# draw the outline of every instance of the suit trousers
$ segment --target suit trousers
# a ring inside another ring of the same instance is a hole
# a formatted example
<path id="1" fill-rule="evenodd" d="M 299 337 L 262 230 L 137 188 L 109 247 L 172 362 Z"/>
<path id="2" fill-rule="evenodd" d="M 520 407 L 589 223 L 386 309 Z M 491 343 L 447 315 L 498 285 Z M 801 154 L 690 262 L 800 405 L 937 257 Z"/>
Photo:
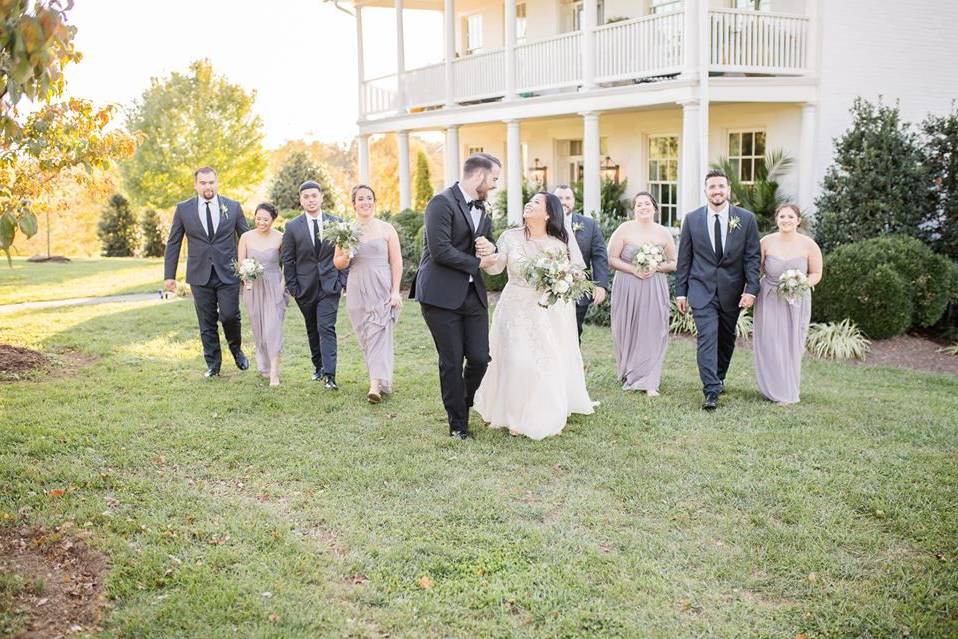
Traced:
<path id="1" fill-rule="evenodd" d="M 723 310 L 716 295 L 705 307 L 691 309 L 697 330 L 697 363 L 704 394 L 719 393 L 723 387 L 735 346 L 736 336 L 736 325 L 741 309 L 737 308 L 732 312 Z"/>
<path id="2" fill-rule="evenodd" d="M 199 325 L 205 360 L 209 369 L 220 370 L 222 360 L 217 321 L 221 323 L 230 351 L 235 355 L 241 351 L 241 323 L 239 305 L 239 294 L 240 284 L 224 284 L 218 277 L 215 270 L 211 268 L 210 278 L 205 286 L 192 285 L 191 289 Z"/>
<path id="3" fill-rule="evenodd" d="M 581 345 L 581 338 L 583 330 L 584 320 L 592 302 L 584 304 L 579 304 L 577 303 L 575 308 L 576 312 L 577 329 L 578 333 L 579 342 Z"/>
<path id="4" fill-rule="evenodd" d="M 441 393 L 448 420 L 450 431 L 464 432 L 468 430 L 469 409 L 473 404 L 473 399 L 485 373 L 489 362 L 488 309 L 482 304 L 474 284 L 470 283 L 467 295 L 461 306 L 452 310 L 421 303 L 421 312 L 433 338 L 438 353 Z"/>
<path id="5" fill-rule="evenodd" d="M 329 294 L 321 292 L 311 299 L 296 298 L 296 300 L 305 321 L 312 361 L 315 372 L 335 379 L 337 359 L 337 345 L 336 324 L 341 293 Z"/>

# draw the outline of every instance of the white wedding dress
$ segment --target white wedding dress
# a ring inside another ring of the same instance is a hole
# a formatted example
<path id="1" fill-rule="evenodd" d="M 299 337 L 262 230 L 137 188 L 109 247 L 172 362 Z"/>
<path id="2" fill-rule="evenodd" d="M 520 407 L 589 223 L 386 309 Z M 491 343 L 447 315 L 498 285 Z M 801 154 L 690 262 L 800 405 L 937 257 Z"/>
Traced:
<path id="1" fill-rule="evenodd" d="M 508 281 L 495 308 L 489 337 L 491 362 L 475 397 L 474 407 L 491 428 L 508 428 L 536 440 L 561 433 L 570 414 L 592 414 L 594 407 L 586 388 L 583 365 L 578 342 L 574 303 L 560 301 L 545 309 L 538 305 L 539 293 L 524 280 L 520 272 L 523 260 L 532 259 L 541 251 L 556 247 L 566 250 L 566 245 L 552 236 L 536 240 L 527 240 L 523 228 L 504 231 L 498 242 L 498 263 L 488 271 L 495 275 L 508 267 Z M 569 251 L 572 261 L 583 268 L 584 263 L 575 239 L 570 235 Z"/>

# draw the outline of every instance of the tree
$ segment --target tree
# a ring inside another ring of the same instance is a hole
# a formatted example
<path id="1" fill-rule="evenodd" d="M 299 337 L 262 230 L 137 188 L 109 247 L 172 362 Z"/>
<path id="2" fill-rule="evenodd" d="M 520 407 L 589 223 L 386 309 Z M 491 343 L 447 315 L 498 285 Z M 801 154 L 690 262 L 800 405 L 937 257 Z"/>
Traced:
<path id="1" fill-rule="evenodd" d="M 936 250 L 954 260 L 958 260 L 958 106 L 953 105 L 952 112 L 945 116 L 929 116 L 922 125 L 925 142 L 926 165 L 929 170 L 932 187 L 932 213 L 935 235 L 932 245 Z"/>
<path id="2" fill-rule="evenodd" d="M 221 189 L 235 197 L 243 198 L 264 178 L 267 160 L 263 145 L 262 119 L 252 113 L 256 92 L 247 94 L 241 87 L 216 74 L 208 60 L 191 63 L 188 73 L 175 72 L 165 79 L 153 78 L 150 86 L 136 103 L 128 117 L 128 129 L 143 139 L 134 156 L 122 165 L 125 184 L 132 198 L 139 204 L 163 209 L 171 207 L 189 191 L 195 168 L 211 165 L 217 172 Z"/>
<path id="3" fill-rule="evenodd" d="M 160 228 L 160 220 L 156 211 L 151 209 L 146 209 L 142 215 L 140 220 L 141 252 L 142 256 L 147 257 L 163 257 L 165 250 L 165 245 Z"/>
<path id="4" fill-rule="evenodd" d="M 850 129 L 836 141 L 834 162 L 825 174 L 822 193 L 816 201 L 819 217 L 815 234 L 823 250 L 829 251 L 841 245 L 892 233 L 926 239 L 930 214 L 930 176 L 919 139 L 907 123 L 902 122 L 898 108 L 869 102 L 858 97 L 851 108 L 853 119 Z"/>
<path id="5" fill-rule="evenodd" d="M 102 244 L 102 255 L 106 257 L 128 257 L 133 256 L 136 246 L 136 221 L 130 209 L 128 200 L 120 194 L 114 194 L 110 199 L 108 205 L 103 211 L 98 227 L 98 236 Z"/>
<path id="6" fill-rule="evenodd" d="M 420 150 L 417 154 L 417 158 L 415 178 L 414 201 L 413 209 L 424 213 L 427 204 L 434 194 L 433 188 L 430 178 L 430 171 L 427 157 L 424 151 Z"/>
<path id="7" fill-rule="evenodd" d="M 793 165 L 793 159 L 782 150 L 775 150 L 766 154 L 763 162 L 756 162 L 754 180 L 751 184 L 743 183 L 739 178 L 737 169 L 723 156 L 718 163 L 714 163 L 712 167 L 723 171 L 729 178 L 733 203 L 752 212 L 756 215 L 760 230 L 767 231 L 775 228 L 775 210 L 789 199 L 780 192 L 778 179 L 789 171 Z"/>
<path id="8" fill-rule="evenodd" d="M 304 151 L 296 151 L 288 156 L 285 162 L 273 179 L 269 192 L 270 202 L 282 210 L 298 209 L 300 207 L 299 188 L 304 181 L 311 180 L 315 181 L 323 187 L 323 209 L 329 211 L 336 210 L 336 195 L 330 179 L 325 170 L 318 164 L 312 161 Z"/>

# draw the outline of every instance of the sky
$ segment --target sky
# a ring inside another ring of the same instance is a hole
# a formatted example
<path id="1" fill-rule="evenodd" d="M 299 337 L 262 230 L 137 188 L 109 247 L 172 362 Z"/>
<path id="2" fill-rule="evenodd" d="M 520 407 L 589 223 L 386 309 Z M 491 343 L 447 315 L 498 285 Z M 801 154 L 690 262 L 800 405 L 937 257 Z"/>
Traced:
<path id="1" fill-rule="evenodd" d="M 66 70 L 68 95 L 91 99 L 98 104 L 131 105 L 149 85 L 151 77 L 168 76 L 173 70 L 185 71 L 193 60 L 209 58 L 217 72 L 247 90 L 256 90 L 256 112 L 263 117 L 267 147 L 274 148 L 291 139 L 347 142 L 356 134 L 357 100 L 356 29 L 354 19 L 321 0 L 161 0 L 77 0 L 67 19 L 78 29 L 75 43 L 84 60 Z M 395 73 L 396 47 L 395 14 L 392 9 L 368 8 L 363 10 L 366 78 Z M 413 68 L 441 60 L 443 49 L 441 12 L 408 10 L 404 11 L 406 67 Z"/>

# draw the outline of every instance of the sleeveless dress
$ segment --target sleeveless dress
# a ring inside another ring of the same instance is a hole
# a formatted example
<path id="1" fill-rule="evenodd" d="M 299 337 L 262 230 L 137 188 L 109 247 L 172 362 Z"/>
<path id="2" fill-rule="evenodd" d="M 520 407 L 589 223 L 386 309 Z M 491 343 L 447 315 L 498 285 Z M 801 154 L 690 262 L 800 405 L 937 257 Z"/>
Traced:
<path id="1" fill-rule="evenodd" d="M 386 238 L 377 238 L 359 244 L 355 249 L 353 258 L 350 263 L 347 285 L 346 306 L 351 323 L 362 350 L 367 369 L 371 378 L 380 380 L 383 392 L 391 392 L 394 366 L 394 330 L 399 311 L 389 306 L 392 279 L 388 256 L 388 244 Z"/>
<path id="2" fill-rule="evenodd" d="M 784 259 L 766 254 L 760 292 L 755 304 L 753 334 L 753 346 L 757 384 L 762 395 L 774 402 L 798 403 L 801 374 L 801 362 L 804 352 L 811 312 L 811 297 L 810 292 L 791 303 L 780 296 L 777 290 L 778 279 L 785 270 L 797 269 L 807 274 L 807 258 L 803 257 Z"/>
<path id="3" fill-rule="evenodd" d="M 574 303 L 558 302 L 546 308 L 538 305 L 540 294 L 521 277 L 522 261 L 536 256 L 540 250 L 554 247 L 567 248 L 561 241 L 549 236 L 538 243 L 525 240 L 523 229 L 510 229 L 503 233 L 498 243 L 499 269 L 507 268 L 509 278 L 495 308 L 489 337 L 491 361 L 475 397 L 474 407 L 491 428 L 509 428 L 535 440 L 558 434 L 563 430 L 570 414 L 593 414 L 594 406 L 586 388 L 582 358 L 579 348 Z M 581 256 L 575 251 L 572 259 L 581 262 Z"/>
<path id="4" fill-rule="evenodd" d="M 617 365 L 617 376 L 623 383 L 623 390 L 658 391 L 669 336 L 669 291 L 665 274 L 659 272 L 647 279 L 642 279 L 631 273 L 615 271 L 612 293 L 611 325 Z M 619 257 L 624 261 L 630 262 L 640 247 L 626 242 Z"/>
<path id="5" fill-rule="evenodd" d="M 283 274 L 281 270 L 279 249 L 261 250 L 249 247 L 246 254 L 264 266 L 264 273 L 252 283 L 252 287 L 248 290 L 243 286 L 242 291 L 254 338 L 258 371 L 265 376 L 269 374 L 271 359 L 281 354 L 283 347 L 283 326 L 288 300 L 285 290 Z"/>

